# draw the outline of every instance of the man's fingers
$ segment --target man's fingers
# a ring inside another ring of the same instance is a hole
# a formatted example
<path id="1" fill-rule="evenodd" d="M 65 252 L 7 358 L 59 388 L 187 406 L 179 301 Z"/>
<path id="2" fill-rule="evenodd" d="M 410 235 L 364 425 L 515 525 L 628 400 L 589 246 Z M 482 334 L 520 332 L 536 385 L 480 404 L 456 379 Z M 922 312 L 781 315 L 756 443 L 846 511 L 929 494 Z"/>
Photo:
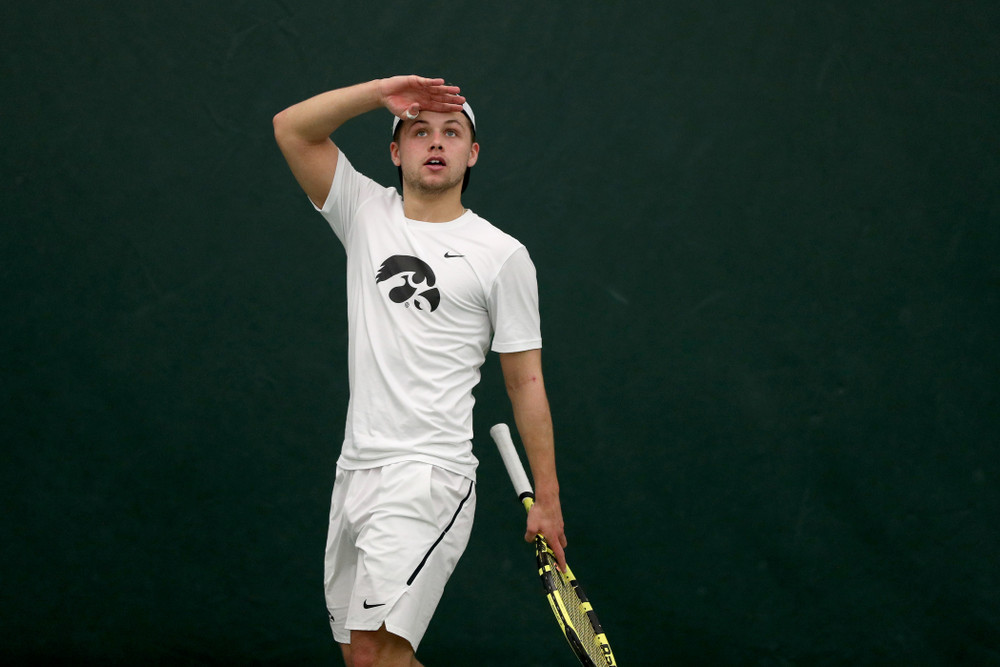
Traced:
<path id="1" fill-rule="evenodd" d="M 466 100 L 463 96 L 457 94 L 457 87 L 454 93 L 446 92 L 438 94 L 432 94 L 430 98 L 428 108 L 432 106 L 436 107 L 434 110 L 445 112 L 454 112 L 462 110 L 462 106 Z"/>
<path id="2" fill-rule="evenodd" d="M 410 85 L 433 97 L 459 95 L 460 91 L 460 87 L 452 85 L 445 85 L 444 79 L 433 79 L 417 77 L 414 79 L 410 79 Z"/>
<path id="3" fill-rule="evenodd" d="M 460 96 L 460 88 L 457 86 L 432 86 L 428 92 L 436 96 Z"/>
<path id="4" fill-rule="evenodd" d="M 444 79 L 438 78 L 428 78 L 415 75 L 404 77 L 398 77 L 380 82 L 380 94 L 384 97 L 396 95 L 398 101 L 410 102 L 410 106 L 398 114 L 400 118 L 412 120 L 420 110 L 443 112 L 461 112 L 466 99 L 460 94 L 460 87 L 452 85 L 445 85 Z"/>
<path id="5" fill-rule="evenodd" d="M 553 541 L 546 540 L 546 543 L 551 550 L 556 558 L 557 563 L 557 567 L 561 572 L 565 572 L 566 568 L 565 549 L 568 545 L 565 535 L 561 534 L 557 540 Z M 535 533 L 529 530 L 525 535 L 525 541 L 530 543 L 539 535 L 545 536 L 541 533 Z"/>
<path id="6" fill-rule="evenodd" d="M 560 540 L 549 545 L 555 555 L 557 562 L 557 567 L 561 573 L 566 571 L 566 563 L 564 547 L 558 543 L 564 540 Z"/>

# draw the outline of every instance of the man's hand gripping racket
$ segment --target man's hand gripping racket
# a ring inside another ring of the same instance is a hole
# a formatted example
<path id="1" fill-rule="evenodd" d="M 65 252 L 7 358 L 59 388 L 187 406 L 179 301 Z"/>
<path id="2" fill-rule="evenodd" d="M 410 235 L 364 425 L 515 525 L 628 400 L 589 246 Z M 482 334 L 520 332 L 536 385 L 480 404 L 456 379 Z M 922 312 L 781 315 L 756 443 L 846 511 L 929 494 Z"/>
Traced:
<path id="1" fill-rule="evenodd" d="M 610 646 L 595 612 L 568 565 L 561 572 L 558 568 L 555 555 L 543 535 L 536 535 L 535 540 L 536 557 L 539 575 L 551 608 L 564 635 L 580 662 L 587 667 L 613 667 L 617 665 Z M 530 511 L 535 499 L 532 488 L 513 442 L 510 430 L 506 424 L 497 424 L 491 428 L 490 433 L 497 446 L 514 487 L 526 511 Z"/>

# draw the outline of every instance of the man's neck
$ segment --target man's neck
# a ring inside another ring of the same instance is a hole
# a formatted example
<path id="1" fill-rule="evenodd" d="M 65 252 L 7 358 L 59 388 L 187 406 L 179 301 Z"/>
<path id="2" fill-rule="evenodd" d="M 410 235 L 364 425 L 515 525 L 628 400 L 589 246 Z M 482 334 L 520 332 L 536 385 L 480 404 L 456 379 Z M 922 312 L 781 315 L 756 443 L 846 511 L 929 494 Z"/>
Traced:
<path id="1" fill-rule="evenodd" d="M 408 188 L 404 187 L 403 202 L 404 215 L 409 219 L 414 220 L 439 223 L 452 221 L 460 217 L 466 212 L 461 200 L 461 194 L 460 189 L 434 195 L 415 192 Z"/>

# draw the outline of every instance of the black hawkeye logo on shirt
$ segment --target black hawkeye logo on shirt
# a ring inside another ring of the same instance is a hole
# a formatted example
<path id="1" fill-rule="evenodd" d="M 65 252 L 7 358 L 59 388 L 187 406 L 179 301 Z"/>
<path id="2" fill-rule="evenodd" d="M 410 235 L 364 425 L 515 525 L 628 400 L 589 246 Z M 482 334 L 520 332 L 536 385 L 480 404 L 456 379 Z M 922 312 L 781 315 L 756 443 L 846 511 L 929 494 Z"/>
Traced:
<path id="1" fill-rule="evenodd" d="M 435 287 L 436 277 L 431 267 L 425 262 L 416 257 L 405 255 L 394 255 L 383 261 L 376 276 L 376 284 L 396 277 L 403 281 L 388 291 L 388 297 L 394 302 L 409 307 L 411 300 L 415 308 L 422 311 L 426 309 L 432 312 L 439 306 L 441 298 L 439 290 Z"/>

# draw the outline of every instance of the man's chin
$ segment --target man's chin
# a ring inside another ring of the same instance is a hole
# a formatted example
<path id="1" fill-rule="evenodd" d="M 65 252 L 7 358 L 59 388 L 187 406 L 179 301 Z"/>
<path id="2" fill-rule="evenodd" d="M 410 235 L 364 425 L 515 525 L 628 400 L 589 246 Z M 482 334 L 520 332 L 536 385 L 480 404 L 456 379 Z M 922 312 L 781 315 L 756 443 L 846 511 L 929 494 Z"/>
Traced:
<path id="1" fill-rule="evenodd" d="M 420 192 L 424 194 L 442 194 L 461 187 L 462 179 L 447 181 L 436 179 L 419 178 L 406 181 L 408 188 L 414 191 Z"/>

